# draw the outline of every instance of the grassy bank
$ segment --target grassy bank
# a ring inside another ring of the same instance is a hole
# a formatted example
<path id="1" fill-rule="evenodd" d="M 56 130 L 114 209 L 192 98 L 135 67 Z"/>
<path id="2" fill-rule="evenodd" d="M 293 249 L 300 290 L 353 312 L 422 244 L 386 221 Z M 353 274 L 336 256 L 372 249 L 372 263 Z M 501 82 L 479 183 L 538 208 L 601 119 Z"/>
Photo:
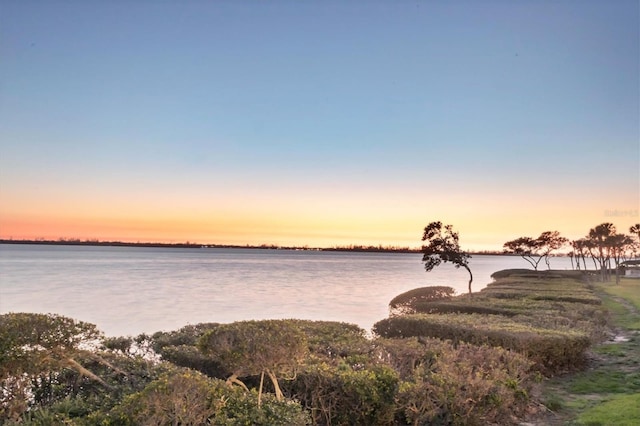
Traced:
<path id="1" fill-rule="evenodd" d="M 464 341 L 508 348 L 525 354 L 535 362 L 534 367 L 546 376 L 541 389 L 540 409 L 527 420 L 529 425 L 640 425 L 640 280 L 622 279 L 621 284 L 596 282 L 596 278 L 577 271 L 547 271 L 536 273 L 526 270 L 504 270 L 494 274 L 494 282 L 470 298 L 466 295 L 450 298 L 420 297 L 420 289 L 413 290 L 407 297 L 397 296 L 404 303 L 393 306 L 391 317 L 376 324 L 375 329 L 384 336 L 403 337 L 425 335 L 454 341 Z"/>
<path id="2" fill-rule="evenodd" d="M 553 411 L 549 424 L 585 426 L 612 425 L 636 425 L 640 423 L 640 280 L 622 279 L 620 284 L 594 282 L 594 287 L 610 315 L 611 334 L 609 339 L 596 345 L 592 348 L 589 366 L 585 371 L 555 379 L 545 384 L 546 397 L 543 402 Z"/>

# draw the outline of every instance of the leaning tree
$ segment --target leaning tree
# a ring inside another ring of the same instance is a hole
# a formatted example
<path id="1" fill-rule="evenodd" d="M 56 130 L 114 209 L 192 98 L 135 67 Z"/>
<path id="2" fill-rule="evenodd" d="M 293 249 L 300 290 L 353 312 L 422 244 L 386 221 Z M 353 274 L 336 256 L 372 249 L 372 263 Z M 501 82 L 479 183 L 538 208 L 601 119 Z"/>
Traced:
<path id="1" fill-rule="evenodd" d="M 461 250 L 459 243 L 459 237 L 458 233 L 454 231 L 452 225 L 444 225 L 439 221 L 435 221 L 425 227 L 422 239 L 425 243 L 422 247 L 423 259 L 425 270 L 428 272 L 442 263 L 452 263 L 457 268 L 464 267 L 468 272 L 470 277 L 468 285 L 469 296 L 471 297 L 471 286 L 473 278 L 468 262 L 471 257 L 471 255 Z"/>

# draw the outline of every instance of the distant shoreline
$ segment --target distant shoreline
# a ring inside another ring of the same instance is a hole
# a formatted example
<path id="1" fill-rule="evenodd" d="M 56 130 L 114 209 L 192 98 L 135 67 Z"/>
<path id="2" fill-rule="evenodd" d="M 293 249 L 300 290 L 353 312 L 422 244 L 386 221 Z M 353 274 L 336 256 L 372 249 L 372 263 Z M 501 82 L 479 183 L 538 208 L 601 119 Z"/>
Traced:
<path id="1" fill-rule="evenodd" d="M 137 242 L 86 240 L 71 239 L 47 240 L 40 239 L 30 240 L 0 239 L 0 244 L 49 245 L 84 246 L 132 247 L 155 248 L 204 248 L 249 249 L 282 250 L 311 251 L 358 252 L 377 253 L 420 253 L 421 249 L 417 248 L 386 246 L 379 245 L 375 246 L 354 245 L 329 247 L 287 246 L 281 246 L 273 244 L 251 245 L 215 244 L 204 244 L 187 242 L 181 243 Z M 470 252 L 471 255 L 504 255 L 508 256 L 513 255 L 497 251 L 482 251 L 480 252 Z"/>

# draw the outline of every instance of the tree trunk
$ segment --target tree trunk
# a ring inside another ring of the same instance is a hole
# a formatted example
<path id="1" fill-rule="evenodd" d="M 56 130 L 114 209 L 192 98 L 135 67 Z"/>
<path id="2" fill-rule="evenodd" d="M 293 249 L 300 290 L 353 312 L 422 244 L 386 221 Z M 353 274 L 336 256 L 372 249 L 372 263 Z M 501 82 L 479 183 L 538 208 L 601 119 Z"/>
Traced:
<path id="1" fill-rule="evenodd" d="M 226 381 L 226 382 L 231 388 L 234 383 L 240 386 L 246 391 L 248 392 L 249 390 L 245 384 L 237 378 L 237 374 L 233 373 Z"/>
<path id="2" fill-rule="evenodd" d="M 81 376 L 85 376 L 98 382 L 107 388 L 112 390 L 112 387 L 99 377 L 84 367 L 82 365 L 72 358 L 67 358 L 65 361 L 69 366 L 78 372 Z"/>
<path id="3" fill-rule="evenodd" d="M 273 384 L 275 391 L 277 401 L 282 401 L 284 396 L 279 386 L 276 376 L 268 369 L 266 369 L 266 372 Z"/>
<path id="4" fill-rule="evenodd" d="M 261 396 L 263 388 L 264 378 L 264 369 L 261 373 L 260 384 L 259 384 L 258 403 L 258 407 L 262 406 L 261 405 Z"/>
<path id="5" fill-rule="evenodd" d="M 468 288 L 469 296 L 471 299 L 472 295 L 472 284 L 473 278 L 472 273 L 469 267 L 465 265 L 464 266 L 465 268 L 468 272 L 470 276 L 470 281 L 469 279 Z"/>

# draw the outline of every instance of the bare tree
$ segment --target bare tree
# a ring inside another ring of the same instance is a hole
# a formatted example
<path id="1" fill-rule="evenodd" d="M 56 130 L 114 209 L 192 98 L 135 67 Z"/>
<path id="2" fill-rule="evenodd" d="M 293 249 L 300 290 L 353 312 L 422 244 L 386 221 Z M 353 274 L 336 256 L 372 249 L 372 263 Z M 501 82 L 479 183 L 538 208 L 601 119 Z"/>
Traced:
<path id="1" fill-rule="evenodd" d="M 425 270 L 428 272 L 442 263 L 452 263 L 457 268 L 462 267 L 466 269 L 470 277 L 468 285 L 469 296 L 471 297 L 471 288 L 473 276 L 468 264 L 471 255 L 461 250 L 459 243 L 459 237 L 458 233 L 454 231 L 451 225 L 444 225 L 439 220 L 431 223 L 424 229 L 422 240 L 426 243 L 422 247 L 423 259 Z"/>

